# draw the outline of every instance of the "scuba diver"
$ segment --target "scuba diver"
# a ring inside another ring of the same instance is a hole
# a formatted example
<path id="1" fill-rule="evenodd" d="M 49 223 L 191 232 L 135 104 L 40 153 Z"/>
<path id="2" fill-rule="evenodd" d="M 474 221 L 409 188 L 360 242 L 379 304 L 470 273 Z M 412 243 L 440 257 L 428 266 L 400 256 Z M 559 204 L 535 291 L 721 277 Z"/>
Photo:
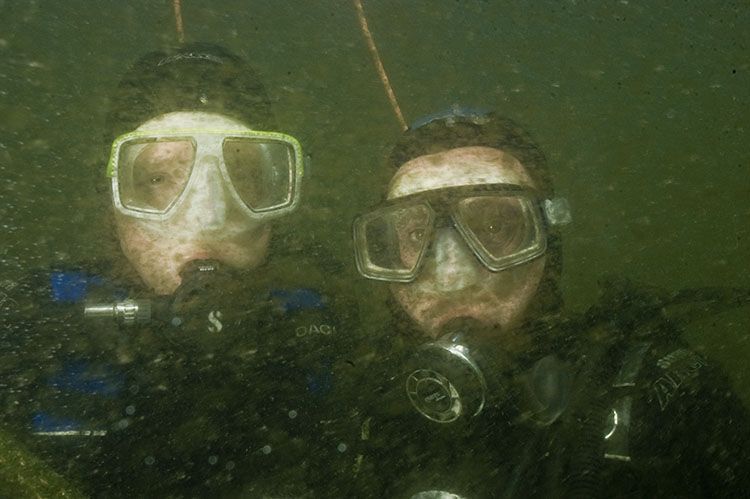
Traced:
<path id="1" fill-rule="evenodd" d="M 717 367 L 680 340 L 681 328 L 696 315 L 695 303 L 702 302 L 698 315 L 748 304 L 748 290 L 710 289 L 667 293 L 620 279 L 608 280 L 599 302 L 583 314 L 566 313 L 558 285 L 562 267 L 561 232 L 572 216 L 566 199 L 556 197 L 544 155 L 526 132 L 513 122 L 494 113 L 451 111 L 410 126 L 394 147 L 387 162 L 394 171 L 384 202 L 356 219 L 353 228 L 356 265 L 362 276 L 389 284 L 394 321 L 379 339 L 380 367 L 372 369 L 369 378 L 376 403 L 369 403 L 363 469 L 381 477 L 380 486 L 367 492 L 374 497 L 410 498 L 581 497 L 731 497 L 745 495 L 750 477 L 750 428 L 746 411 Z"/>
<path id="2" fill-rule="evenodd" d="M 19 282 L 2 282 L 3 417 L 6 426 L 32 451 L 87 494 L 113 496 L 237 495 L 254 497 L 328 495 L 331 479 L 351 469 L 359 425 L 351 425 L 348 406 L 336 398 L 344 391 L 348 352 L 354 335 L 346 327 L 339 298 L 301 284 L 293 268 L 274 269 L 266 257 L 274 252 L 272 226 L 298 208 L 304 167 L 300 141 L 278 129 L 264 87 L 248 64 L 221 47 L 195 43 L 167 53 L 154 51 L 139 59 L 122 78 L 107 117 L 107 142 L 111 151 L 106 168 L 108 214 L 123 256 L 121 264 L 90 264 L 41 272 Z M 303 269 L 303 255 L 296 254 L 296 265 Z"/>

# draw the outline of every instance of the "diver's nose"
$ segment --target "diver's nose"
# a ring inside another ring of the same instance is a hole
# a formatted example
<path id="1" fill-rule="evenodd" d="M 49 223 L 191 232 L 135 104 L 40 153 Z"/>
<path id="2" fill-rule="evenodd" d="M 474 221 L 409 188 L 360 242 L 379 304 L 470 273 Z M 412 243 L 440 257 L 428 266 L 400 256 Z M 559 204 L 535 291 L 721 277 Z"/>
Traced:
<path id="1" fill-rule="evenodd" d="M 462 290 L 476 283 L 480 276 L 481 269 L 475 257 L 458 232 L 453 228 L 439 228 L 437 232 L 432 246 L 433 250 L 426 269 L 437 291 L 446 292 Z"/>
<path id="2" fill-rule="evenodd" d="M 227 216 L 227 195 L 223 183 L 218 158 L 214 156 L 206 156 L 194 167 L 198 169 L 195 174 L 199 176 L 193 186 L 192 191 L 189 195 L 189 203 L 187 213 L 189 220 L 193 220 L 202 230 L 215 230 L 224 226 Z"/>

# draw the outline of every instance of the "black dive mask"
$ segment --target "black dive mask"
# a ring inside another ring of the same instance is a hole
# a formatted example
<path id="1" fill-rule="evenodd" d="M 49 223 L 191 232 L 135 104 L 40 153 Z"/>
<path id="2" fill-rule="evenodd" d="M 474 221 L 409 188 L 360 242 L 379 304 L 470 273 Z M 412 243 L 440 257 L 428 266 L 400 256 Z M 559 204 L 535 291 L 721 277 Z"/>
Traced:
<path id="1" fill-rule="evenodd" d="M 356 219 L 354 223 L 354 244 L 356 261 L 359 272 L 368 278 L 393 282 L 412 282 L 418 274 L 437 228 L 454 227 L 482 264 L 493 273 L 522 264 L 540 256 L 546 251 L 548 226 L 567 224 L 570 220 L 569 206 L 563 198 L 541 199 L 536 191 L 519 185 L 509 184 L 482 184 L 445 188 L 417 193 L 387 201 L 378 207 Z"/>

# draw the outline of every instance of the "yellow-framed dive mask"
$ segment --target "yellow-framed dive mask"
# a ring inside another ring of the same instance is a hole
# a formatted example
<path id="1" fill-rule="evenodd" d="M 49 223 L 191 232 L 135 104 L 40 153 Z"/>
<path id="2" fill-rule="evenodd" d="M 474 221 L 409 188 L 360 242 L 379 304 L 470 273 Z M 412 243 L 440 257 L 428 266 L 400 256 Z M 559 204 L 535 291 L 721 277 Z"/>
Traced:
<path id="1" fill-rule="evenodd" d="M 222 189 L 248 217 L 255 219 L 270 219 L 287 214 L 294 210 L 299 202 L 301 183 L 304 169 L 301 144 L 293 137 L 279 132 L 244 130 L 179 129 L 160 131 L 135 131 L 118 136 L 113 143 L 106 173 L 111 179 L 114 206 L 120 213 L 137 218 L 162 221 L 171 217 L 199 182 L 208 180 L 207 186 L 201 188 Z"/>

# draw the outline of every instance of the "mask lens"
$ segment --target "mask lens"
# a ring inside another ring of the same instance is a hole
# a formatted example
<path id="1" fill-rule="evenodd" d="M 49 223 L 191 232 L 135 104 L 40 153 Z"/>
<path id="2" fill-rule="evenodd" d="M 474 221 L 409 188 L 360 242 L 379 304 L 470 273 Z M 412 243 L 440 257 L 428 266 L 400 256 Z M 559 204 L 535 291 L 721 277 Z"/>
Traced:
<path id="1" fill-rule="evenodd" d="M 295 154 L 292 146 L 284 142 L 278 141 L 259 140 L 250 138 L 226 138 L 223 143 L 223 154 L 228 174 L 237 193 L 245 204 L 254 211 L 265 211 L 274 209 L 291 203 L 293 199 L 293 186 L 292 181 L 295 169 Z"/>
<path id="2" fill-rule="evenodd" d="M 458 221 L 468 240 L 480 254 L 481 258 L 495 271 L 521 263 L 541 254 L 545 250 L 538 216 L 533 204 L 529 199 L 519 196 L 499 195 L 497 196 L 481 196 L 465 198 L 458 203 L 457 208 Z"/>
<path id="3" fill-rule="evenodd" d="M 358 221 L 356 228 L 357 234 L 357 248 L 360 267 L 367 276 L 391 280 L 408 279 L 412 278 L 428 243 L 432 222 L 432 211 L 425 205 L 412 205 L 412 206 L 388 208 L 381 210 L 372 216 Z"/>
<path id="4" fill-rule="evenodd" d="M 195 158 L 195 145 L 190 139 L 171 139 L 167 140 L 147 139 L 135 139 L 125 143 L 120 147 L 117 173 L 119 194 L 122 204 L 127 208 L 140 211 L 165 212 L 184 190 L 190 177 Z"/>

